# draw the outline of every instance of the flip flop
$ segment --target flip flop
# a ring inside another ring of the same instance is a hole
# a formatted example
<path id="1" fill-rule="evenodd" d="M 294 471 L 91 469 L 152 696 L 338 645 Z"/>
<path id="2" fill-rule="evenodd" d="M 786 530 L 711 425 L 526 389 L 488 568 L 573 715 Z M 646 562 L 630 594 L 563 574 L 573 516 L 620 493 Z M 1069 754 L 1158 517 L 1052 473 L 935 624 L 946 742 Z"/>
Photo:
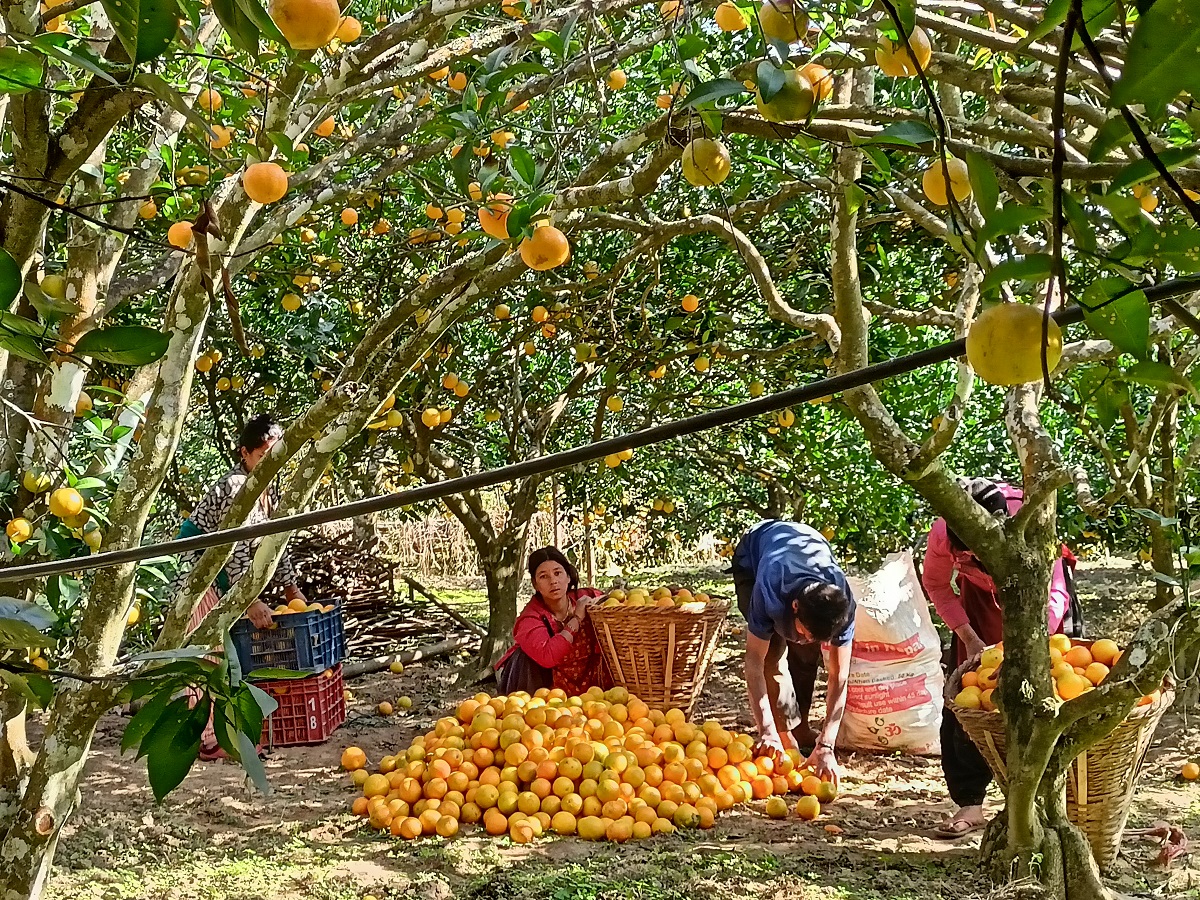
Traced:
<path id="1" fill-rule="evenodd" d="M 951 819 L 937 828 L 935 832 L 936 837 L 940 839 L 954 840 L 968 835 L 984 828 L 984 822 L 973 822 L 963 819 Z"/>

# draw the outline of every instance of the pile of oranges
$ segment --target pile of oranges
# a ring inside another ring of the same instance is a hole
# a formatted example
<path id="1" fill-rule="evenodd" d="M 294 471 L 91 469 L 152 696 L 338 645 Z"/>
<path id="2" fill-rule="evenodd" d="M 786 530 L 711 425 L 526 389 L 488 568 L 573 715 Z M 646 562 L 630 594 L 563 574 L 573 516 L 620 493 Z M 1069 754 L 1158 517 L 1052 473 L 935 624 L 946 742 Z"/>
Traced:
<path id="1" fill-rule="evenodd" d="M 330 613 L 334 611 L 336 607 L 332 604 L 323 605 L 315 602 L 309 603 L 297 598 L 290 601 L 286 604 L 281 604 L 275 607 L 272 611 L 274 616 L 287 615 L 297 613 L 317 611 L 325 613 Z"/>
<path id="2" fill-rule="evenodd" d="M 377 829 L 408 840 L 424 835 L 456 836 L 461 826 L 480 824 L 488 834 L 526 843 L 548 833 L 619 842 L 690 828 L 711 828 L 719 812 L 752 799 L 768 800 L 767 813 L 776 819 L 788 814 L 783 793 L 802 792 L 795 814 L 807 820 L 818 817 L 822 804 L 836 798 L 836 787 L 801 768 L 795 750 L 780 762 L 752 756 L 753 737 L 727 731 L 715 719 L 698 726 L 688 722 L 682 709 L 654 710 L 619 686 L 603 692 L 595 686 L 583 695 L 569 697 L 559 689 L 492 697 L 481 693 L 460 703 L 455 716 L 441 718 L 430 733 L 415 738 L 407 749 L 381 759 L 376 772 L 369 772 L 366 754 L 358 747 L 346 748 L 340 761 L 361 791 L 351 809 Z"/>
<path id="3" fill-rule="evenodd" d="M 1051 662 L 1051 672 L 1057 698 L 1066 701 L 1072 700 L 1100 685 L 1124 652 L 1115 641 L 1104 639 L 1091 642 L 1074 641 L 1066 635 L 1056 634 L 1049 637 L 1049 651 Z M 978 668 L 964 673 L 960 692 L 954 698 L 955 704 L 964 708 L 994 711 L 993 692 L 997 686 L 1004 657 L 1003 644 L 998 644 L 982 652 Z M 1140 699 L 1138 705 L 1149 705 L 1159 697 L 1160 691 L 1156 690 Z"/>
<path id="4" fill-rule="evenodd" d="M 693 594 L 689 589 L 681 588 L 673 590 L 666 586 L 653 589 L 638 587 L 631 588 L 628 592 L 618 589 L 609 592 L 601 604 L 604 607 L 676 607 L 699 608 L 710 603 L 725 603 L 702 592 Z"/>

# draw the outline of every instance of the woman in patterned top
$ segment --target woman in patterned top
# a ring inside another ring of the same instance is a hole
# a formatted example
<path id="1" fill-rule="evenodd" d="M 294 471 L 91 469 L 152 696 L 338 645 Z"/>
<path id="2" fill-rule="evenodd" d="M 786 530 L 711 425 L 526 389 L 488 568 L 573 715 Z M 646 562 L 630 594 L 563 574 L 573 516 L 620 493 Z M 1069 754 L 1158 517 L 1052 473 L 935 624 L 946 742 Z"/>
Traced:
<path id="1" fill-rule="evenodd" d="M 592 623 L 587 617 L 588 606 L 604 592 L 591 588 L 580 588 L 578 572 L 558 548 L 551 546 L 534 551 L 529 557 L 528 569 L 535 593 L 518 617 L 514 626 L 515 644 L 497 665 L 502 692 L 525 690 L 530 693 L 541 687 L 562 688 L 569 696 L 581 695 L 591 686 L 612 687 L 612 681 L 599 646 Z"/>
<path id="2" fill-rule="evenodd" d="M 237 450 L 241 461 L 209 489 L 196 508 L 180 528 L 179 538 L 217 531 L 249 474 L 282 435 L 282 427 L 268 415 L 262 414 L 247 422 L 242 432 Z M 188 626 L 189 633 L 195 630 L 220 599 L 250 567 L 260 541 L 238 542 L 225 567 L 194 610 Z M 283 586 L 287 600 L 298 599 L 307 602 L 295 579 L 295 572 L 291 561 L 286 552 L 281 558 L 271 582 L 272 586 Z M 262 494 L 243 524 L 252 525 L 270 519 L 279 499 L 278 486 L 273 484 Z M 246 615 L 257 628 L 268 628 L 273 620 L 271 607 L 259 599 L 247 609 Z M 181 569 L 172 588 L 178 589 L 204 551 L 199 549 L 180 554 Z"/>

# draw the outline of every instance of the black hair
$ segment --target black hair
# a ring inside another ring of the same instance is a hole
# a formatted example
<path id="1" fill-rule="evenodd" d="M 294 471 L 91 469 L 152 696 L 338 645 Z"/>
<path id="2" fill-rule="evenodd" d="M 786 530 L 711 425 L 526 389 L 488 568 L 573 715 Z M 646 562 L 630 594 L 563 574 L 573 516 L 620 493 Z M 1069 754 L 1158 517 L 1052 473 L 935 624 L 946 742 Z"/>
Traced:
<path id="1" fill-rule="evenodd" d="M 557 547 L 549 546 L 535 550 L 531 553 L 528 560 L 528 572 L 536 592 L 536 574 L 539 567 L 546 562 L 555 562 L 562 566 L 568 576 L 569 582 L 569 590 L 576 590 L 579 585 L 579 575 L 576 568 Z"/>
<path id="2" fill-rule="evenodd" d="M 806 585 L 792 601 L 792 607 L 796 621 L 804 625 L 814 641 L 827 642 L 843 632 L 852 620 L 851 596 L 835 585 L 823 583 Z"/>
<path id="3" fill-rule="evenodd" d="M 961 479 L 960 485 L 976 503 L 983 507 L 990 514 L 997 517 L 1006 517 L 1008 513 L 1008 504 L 1007 499 L 997 482 L 987 478 Z M 947 525 L 947 535 L 952 548 L 958 552 L 963 552 L 969 549 L 957 534 Z"/>
<path id="4" fill-rule="evenodd" d="M 242 430 L 237 448 L 239 459 L 243 449 L 249 452 L 253 452 L 261 447 L 270 439 L 283 437 L 283 429 L 270 414 L 262 413 L 248 420 Z"/>

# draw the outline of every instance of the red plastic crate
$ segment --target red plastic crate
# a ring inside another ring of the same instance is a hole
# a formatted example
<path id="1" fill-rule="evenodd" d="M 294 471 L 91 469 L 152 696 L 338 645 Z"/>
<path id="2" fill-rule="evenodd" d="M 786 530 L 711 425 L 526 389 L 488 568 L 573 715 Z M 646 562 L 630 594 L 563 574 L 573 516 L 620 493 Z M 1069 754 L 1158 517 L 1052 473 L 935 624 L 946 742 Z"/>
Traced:
<path id="1" fill-rule="evenodd" d="M 340 664 L 320 674 L 302 679 L 257 681 L 256 685 L 276 700 L 280 707 L 263 724 L 261 743 L 269 748 L 322 743 L 345 721 L 346 713 L 342 668 Z"/>

